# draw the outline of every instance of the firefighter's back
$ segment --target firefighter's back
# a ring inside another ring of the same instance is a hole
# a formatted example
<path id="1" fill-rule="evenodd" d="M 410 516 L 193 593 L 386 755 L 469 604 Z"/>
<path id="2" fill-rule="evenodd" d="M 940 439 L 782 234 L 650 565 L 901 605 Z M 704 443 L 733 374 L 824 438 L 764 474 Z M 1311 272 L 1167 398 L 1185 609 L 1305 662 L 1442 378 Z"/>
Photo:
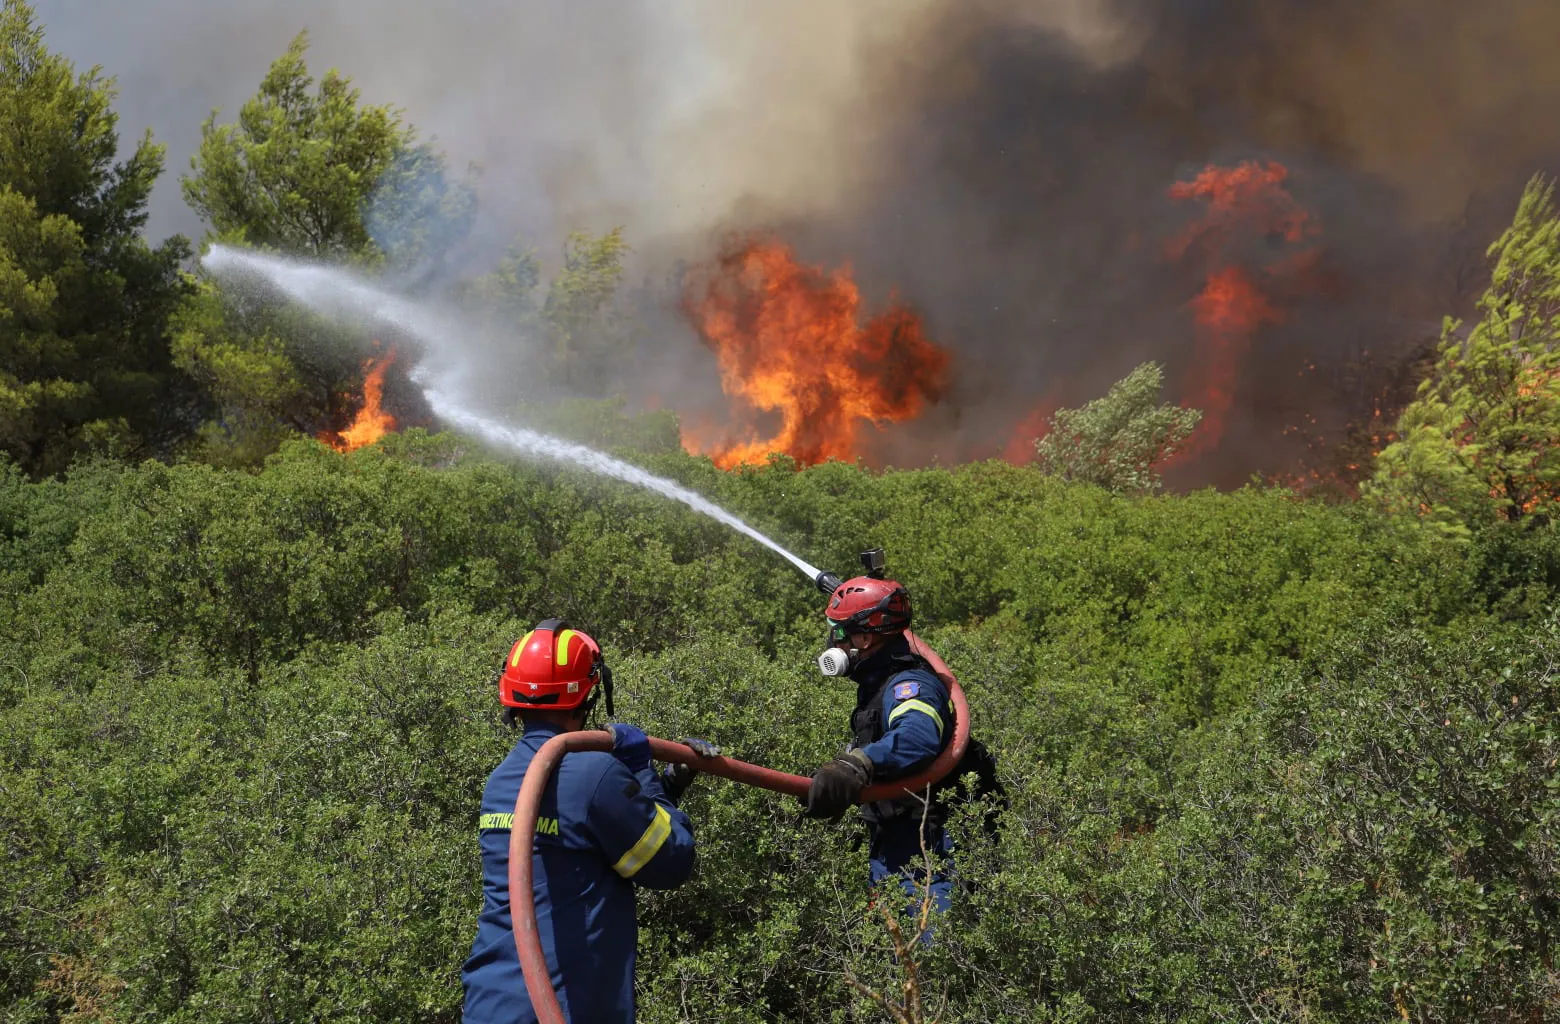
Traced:
<path id="1" fill-rule="evenodd" d="M 631 788 L 637 784 L 610 753 L 578 752 L 563 757 L 541 800 L 533 851 L 533 879 L 538 933 L 560 1003 L 570 1021 L 628 1022 L 634 1019 L 633 983 L 637 928 L 633 887 L 603 847 L 600 788 Z M 484 881 L 484 904 L 475 941 L 462 973 L 465 995 L 464 1020 L 476 1024 L 511 1024 L 536 1020 L 516 954 L 508 888 L 509 846 L 515 801 L 527 767 L 551 732 L 528 731 L 486 783 L 479 822 Z"/>

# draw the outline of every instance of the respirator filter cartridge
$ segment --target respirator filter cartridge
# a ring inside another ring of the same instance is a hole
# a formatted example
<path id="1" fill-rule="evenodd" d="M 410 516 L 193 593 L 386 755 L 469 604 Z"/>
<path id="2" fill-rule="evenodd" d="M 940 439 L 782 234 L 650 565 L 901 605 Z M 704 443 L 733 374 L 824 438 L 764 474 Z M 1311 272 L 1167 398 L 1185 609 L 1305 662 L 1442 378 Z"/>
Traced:
<path id="1" fill-rule="evenodd" d="M 850 667 L 850 654 L 842 648 L 833 647 L 826 650 L 818 656 L 818 662 L 821 672 L 826 676 L 841 676 L 846 675 Z"/>

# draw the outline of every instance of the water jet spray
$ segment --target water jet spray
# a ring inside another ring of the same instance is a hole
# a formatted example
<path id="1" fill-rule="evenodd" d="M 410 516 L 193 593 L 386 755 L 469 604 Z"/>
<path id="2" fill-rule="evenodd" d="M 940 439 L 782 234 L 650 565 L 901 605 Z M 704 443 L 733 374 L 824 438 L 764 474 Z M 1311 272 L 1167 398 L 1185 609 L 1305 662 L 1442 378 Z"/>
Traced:
<path id="1" fill-rule="evenodd" d="M 284 294 L 321 315 L 337 319 L 349 316 L 378 320 L 416 338 L 428 348 L 426 355 L 447 355 L 454 347 L 450 323 L 436 308 L 392 294 L 337 268 L 291 261 L 218 245 L 212 247 L 201 263 L 218 276 L 252 275 L 268 282 Z M 529 429 L 500 423 L 473 412 L 453 394 L 454 370 L 438 378 L 428 361 L 418 364 L 407 376 L 420 388 L 431 411 L 443 421 L 494 446 L 508 449 L 518 454 L 568 464 L 662 494 L 720 522 L 777 553 L 816 583 L 826 575 L 737 517 L 685 487 L 587 446 Z"/>

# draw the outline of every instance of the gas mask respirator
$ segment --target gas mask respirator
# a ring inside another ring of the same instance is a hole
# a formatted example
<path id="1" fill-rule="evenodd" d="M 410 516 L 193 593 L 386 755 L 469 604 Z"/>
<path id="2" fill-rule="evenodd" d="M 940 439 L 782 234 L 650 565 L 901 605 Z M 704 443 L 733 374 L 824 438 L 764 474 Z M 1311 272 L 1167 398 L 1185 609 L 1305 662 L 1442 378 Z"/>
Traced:
<path id="1" fill-rule="evenodd" d="M 823 676 L 836 677 L 847 675 L 856 659 L 857 653 L 854 649 L 849 651 L 838 647 L 831 647 L 820 654 L 817 660 Z"/>

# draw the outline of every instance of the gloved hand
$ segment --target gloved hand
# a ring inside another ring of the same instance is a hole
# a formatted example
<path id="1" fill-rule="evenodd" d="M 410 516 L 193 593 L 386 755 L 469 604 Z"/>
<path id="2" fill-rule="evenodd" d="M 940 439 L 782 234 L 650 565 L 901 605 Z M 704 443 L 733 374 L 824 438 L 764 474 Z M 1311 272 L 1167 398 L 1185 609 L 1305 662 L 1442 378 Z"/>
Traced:
<path id="1" fill-rule="evenodd" d="M 661 782 L 668 798 L 674 804 L 678 804 L 698 773 L 698 769 L 688 764 L 670 764 L 661 772 Z M 697 756 L 704 757 L 714 757 L 720 755 L 720 748 L 709 741 L 697 738 L 685 738 L 681 742 L 692 749 Z"/>
<path id="2" fill-rule="evenodd" d="M 832 760 L 814 773 L 805 802 L 804 816 L 836 820 L 852 805 L 857 802 L 862 791 L 871 782 L 873 767 L 869 758 L 859 750 L 851 750 Z"/>
<path id="3" fill-rule="evenodd" d="M 651 756 L 649 740 L 646 734 L 636 726 L 620 723 L 607 725 L 607 730 L 613 735 L 613 746 L 611 752 L 630 772 L 635 773 L 649 769 L 651 765 Z"/>

